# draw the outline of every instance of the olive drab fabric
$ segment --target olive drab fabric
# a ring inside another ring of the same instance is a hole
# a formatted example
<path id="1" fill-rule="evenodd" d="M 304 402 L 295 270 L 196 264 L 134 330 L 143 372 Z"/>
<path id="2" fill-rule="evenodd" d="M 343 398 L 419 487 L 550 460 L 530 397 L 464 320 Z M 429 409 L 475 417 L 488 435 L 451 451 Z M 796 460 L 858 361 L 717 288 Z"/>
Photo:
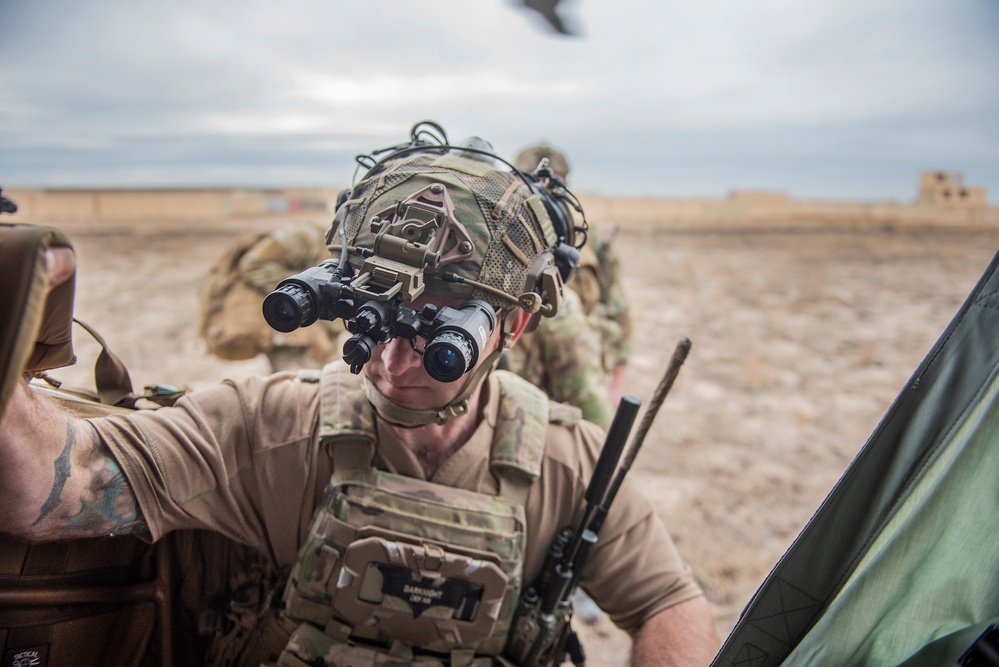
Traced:
<path id="1" fill-rule="evenodd" d="M 444 664 L 441 658 L 419 657 L 421 651 L 447 656 L 451 665 L 499 664 L 522 584 L 525 519 L 523 504 L 533 479 L 539 474 L 549 419 L 565 419 L 564 409 L 550 415 L 548 399 L 538 389 L 512 374 L 496 371 L 501 393 L 499 417 L 491 449 L 491 467 L 500 480 L 500 494 L 495 496 L 429 483 L 372 468 L 375 441 L 374 414 L 363 393 L 362 377 L 349 374 L 342 363 L 332 363 L 322 372 L 320 441 L 334 460 L 334 472 L 285 590 L 283 627 L 290 635 L 278 665 L 376 665 Z M 384 649 L 374 648 L 369 642 L 385 645 Z"/>
<path id="2" fill-rule="evenodd" d="M 954 319 L 910 379 L 860 453 L 752 599 L 713 664 L 765 667 L 773 665 L 953 665 L 988 625 L 999 622 L 999 392 L 999 259 L 997 255 Z"/>
<path id="3" fill-rule="evenodd" d="M 0 413 L 22 374 L 67 366 L 75 362 L 72 341 L 72 320 L 75 276 L 51 290 L 47 289 L 46 251 L 52 247 L 73 248 L 69 240 L 61 231 L 47 227 L 2 224 L 0 228 L 0 283 L 4 286 L 0 293 Z"/>

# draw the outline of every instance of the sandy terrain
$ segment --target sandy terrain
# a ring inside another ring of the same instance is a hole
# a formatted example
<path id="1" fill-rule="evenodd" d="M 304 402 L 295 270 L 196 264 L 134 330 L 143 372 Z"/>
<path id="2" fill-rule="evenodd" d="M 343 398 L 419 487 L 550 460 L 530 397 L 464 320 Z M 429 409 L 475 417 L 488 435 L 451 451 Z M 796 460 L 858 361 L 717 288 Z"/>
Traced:
<path id="1" fill-rule="evenodd" d="M 617 238 L 637 322 L 630 392 L 647 401 L 680 335 L 692 338 L 692 351 L 631 473 L 654 499 L 681 550 L 708 592 L 722 637 L 730 630 L 746 602 L 858 451 L 909 376 L 953 316 L 999 246 L 999 231 L 943 231 L 675 232 L 624 232 Z M 144 225 L 140 228 L 93 225 L 63 225 L 75 242 L 80 258 L 77 316 L 98 328 L 115 352 L 128 364 L 136 388 L 157 381 L 202 388 L 221 378 L 265 371 L 265 361 L 224 362 L 208 357 L 195 333 L 199 285 L 211 261 L 241 232 L 279 224 L 272 220 L 192 226 Z M 603 620 L 583 633 L 592 665 L 622 665 L 627 638 Z M 96 350 L 81 331 L 77 339 L 81 365 L 58 373 L 72 384 L 88 385 Z"/>

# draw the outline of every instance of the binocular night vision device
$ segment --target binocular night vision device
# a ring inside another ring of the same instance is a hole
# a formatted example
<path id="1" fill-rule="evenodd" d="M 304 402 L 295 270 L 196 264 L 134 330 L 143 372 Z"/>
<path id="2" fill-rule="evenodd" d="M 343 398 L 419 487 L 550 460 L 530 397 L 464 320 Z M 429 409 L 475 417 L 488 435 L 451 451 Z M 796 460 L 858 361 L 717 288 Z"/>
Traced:
<path id="1" fill-rule="evenodd" d="M 476 299 L 469 300 L 457 308 L 427 304 L 418 310 L 405 304 L 396 298 L 379 300 L 362 297 L 349 281 L 337 277 L 335 260 L 328 260 L 316 266 L 284 280 L 263 301 L 263 314 L 268 324 L 277 331 L 290 332 L 320 320 L 344 319 L 348 332 L 353 334 L 343 347 L 343 358 L 355 375 L 371 357 L 376 346 L 397 337 L 409 339 L 416 350 L 419 337 L 426 341 L 422 354 L 424 367 L 431 377 L 441 382 L 453 382 L 474 367 L 481 352 L 496 326 L 496 313 L 487 302 Z"/>

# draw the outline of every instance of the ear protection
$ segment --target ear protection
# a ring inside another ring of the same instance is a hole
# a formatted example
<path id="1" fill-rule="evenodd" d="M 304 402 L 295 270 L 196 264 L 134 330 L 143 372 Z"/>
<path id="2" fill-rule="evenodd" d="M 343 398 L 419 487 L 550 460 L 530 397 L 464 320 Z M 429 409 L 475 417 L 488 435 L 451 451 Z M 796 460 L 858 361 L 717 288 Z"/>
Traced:
<path id="1" fill-rule="evenodd" d="M 585 244 L 587 236 L 585 216 L 579 203 L 560 180 L 548 168 L 544 161 L 542 165 L 534 174 L 522 175 L 525 182 L 534 181 L 529 187 L 537 194 L 541 196 L 544 207 L 553 225 L 558 241 L 552 250 L 556 266 L 564 282 L 568 281 L 579 262 L 580 250 Z M 583 227 L 576 227 L 570 208 L 579 212 L 583 217 Z M 577 235 L 582 237 L 577 246 Z"/>

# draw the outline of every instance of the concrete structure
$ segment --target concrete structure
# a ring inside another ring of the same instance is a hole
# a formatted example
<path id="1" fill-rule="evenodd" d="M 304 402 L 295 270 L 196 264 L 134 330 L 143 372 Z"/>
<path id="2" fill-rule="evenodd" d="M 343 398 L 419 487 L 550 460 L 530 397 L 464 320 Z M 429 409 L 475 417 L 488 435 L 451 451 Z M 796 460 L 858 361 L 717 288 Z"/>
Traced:
<path id="1" fill-rule="evenodd" d="M 981 208 L 987 206 L 986 192 L 984 188 L 970 188 L 964 185 L 963 174 L 957 172 L 937 171 L 925 171 L 921 173 L 917 203 L 922 205 L 926 205 L 951 208 Z"/>

